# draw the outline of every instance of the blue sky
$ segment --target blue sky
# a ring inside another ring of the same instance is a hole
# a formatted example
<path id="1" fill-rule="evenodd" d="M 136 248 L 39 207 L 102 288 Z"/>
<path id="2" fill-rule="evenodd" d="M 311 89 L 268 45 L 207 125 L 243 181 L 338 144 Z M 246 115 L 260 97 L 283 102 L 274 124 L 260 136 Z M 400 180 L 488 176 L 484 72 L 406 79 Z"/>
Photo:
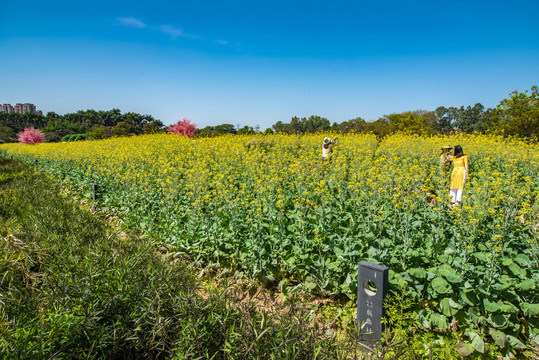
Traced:
<path id="1" fill-rule="evenodd" d="M 514 90 L 524 91 L 539 83 L 539 0 L 492 1 L 384 0 L 358 1 L 345 0 L 319 1 L 290 0 L 164 1 L 14 1 L 0 0 L 0 103 L 33 103 L 45 112 L 68 113 L 86 109 L 107 110 L 117 108 L 124 112 L 150 114 L 169 125 L 186 116 L 201 127 L 225 123 L 269 127 L 278 121 L 288 122 L 294 116 L 320 115 L 338 123 L 358 117 L 373 121 L 384 115 L 412 110 L 434 110 L 439 106 L 468 106 L 480 102 L 486 107 L 494 107 Z"/>

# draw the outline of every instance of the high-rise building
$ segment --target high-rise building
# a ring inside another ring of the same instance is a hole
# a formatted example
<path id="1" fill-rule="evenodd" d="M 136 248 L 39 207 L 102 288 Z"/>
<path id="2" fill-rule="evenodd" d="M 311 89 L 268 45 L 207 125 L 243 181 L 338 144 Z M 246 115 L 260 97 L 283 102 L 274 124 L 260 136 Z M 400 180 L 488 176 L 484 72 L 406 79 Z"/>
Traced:
<path id="1" fill-rule="evenodd" d="M 22 104 L 18 103 L 13 107 L 12 105 L 8 104 L 4 104 L 0 106 L 0 111 L 6 113 L 14 113 L 23 114 L 27 112 L 43 115 L 41 110 L 37 110 L 35 105 L 33 104 L 28 103 Z"/>
<path id="2" fill-rule="evenodd" d="M 12 105 L 10 104 L 3 104 L 0 109 L 0 111 L 4 112 L 5 113 L 13 113 L 14 111 L 14 109 Z"/>

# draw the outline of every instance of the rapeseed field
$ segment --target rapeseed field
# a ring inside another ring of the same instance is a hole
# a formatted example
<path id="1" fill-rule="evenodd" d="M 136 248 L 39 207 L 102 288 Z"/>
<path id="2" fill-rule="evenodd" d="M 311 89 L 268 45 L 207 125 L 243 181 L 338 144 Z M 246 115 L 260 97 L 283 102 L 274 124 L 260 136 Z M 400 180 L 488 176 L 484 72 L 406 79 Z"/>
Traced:
<path id="1" fill-rule="evenodd" d="M 381 140 L 372 135 L 334 135 L 329 134 L 253 136 L 228 136 L 192 139 L 173 135 L 159 134 L 83 142 L 31 145 L 1 144 L 0 151 L 35 163 L 90 199 L 93 182 L 99 185 L 98 206 L 115 210 L 128 225 L 137 227 L 172 247 L 177 254 L 188 257 L 201 266 L 252 279 L 270 287 L 308 290 L 320 296 L 355 298 L 357 289 L 357 265 L 362 259 L 390 267 L 390 292 L 403 292 L 418 302 L 413 314 L 422 327 L 447 331 L 454 324 L 472 329 L 486 338 L 489 329 L 496 329 L 514 348 L 538 339 L 537 318 L 539 311 L 539 146 L 515 139 L 484 135 L 420 136 L 397 134 Z M 462 207 L 449 207 L 449 174 L 439 167 L 440 148 L 446 145 L 461 145 L 469 160 L 469 176 L 465 185 Z M 321 160 L 321 145 L 325 136 L 339 136 L 329 160 Z"/>

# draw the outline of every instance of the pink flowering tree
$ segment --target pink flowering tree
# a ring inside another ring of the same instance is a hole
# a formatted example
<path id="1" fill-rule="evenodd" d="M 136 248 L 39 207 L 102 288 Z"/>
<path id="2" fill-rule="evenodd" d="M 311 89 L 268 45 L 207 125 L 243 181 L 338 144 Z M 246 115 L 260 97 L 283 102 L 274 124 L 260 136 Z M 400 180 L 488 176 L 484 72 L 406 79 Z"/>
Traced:
<path id="1" fill-rule="evenodd" d="M 175 134 L 184 136 L 191 137 L 195 135 L 197 131 L 197 125 L 186 118 L 182 118 L 184 119 L 180 120 L 175 124 L 167 128 L 168 132 Z"/>
<path id="2" fill-rule="evenodd" d="M 32 128 L 26 128 L 22 131 L 18 133 L 18 137 L 19 143 L 24 144 L 32 144 L 43 143 L 45 139 L 45 137 L 44 133 L 31 127 Z"/>

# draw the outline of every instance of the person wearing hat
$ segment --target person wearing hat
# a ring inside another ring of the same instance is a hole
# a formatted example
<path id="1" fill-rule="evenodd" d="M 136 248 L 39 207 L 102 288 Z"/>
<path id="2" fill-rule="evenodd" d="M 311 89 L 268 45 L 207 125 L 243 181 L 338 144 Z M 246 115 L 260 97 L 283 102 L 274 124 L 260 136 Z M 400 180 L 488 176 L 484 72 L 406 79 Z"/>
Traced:
<path id="1" fill-rule="evenodd" d="M 464 154 L 461 146 L 457 144 L 454 148 L 454 153 L 452 157 L 453 169 L 451 175 L 451 183 L 450 190 L 451 204 L 452 206 L 459 205 L 461 202 L 464 185 L 468 174 L 468 157 Z"/>
<path id="2" fill-rule="evenodd" d="M 446 145 L 445 146 L 441 148 L 440 163 L 440 168 L 446 172 L 448 172 L 450 168 L 451 164 L 452 155 L 450 154 L 450 150 L 454 148 L 450 147 L 452 146 Z"/>
<path id="3" fill-rule="evenodd" d="M 331 146 L 332 145 L 336 143 L 336 138 L 332 139 L 327 137 L 325 137 L 323 141 L 322 152 L 322 159 L 329 159 L 331 154 L 332 149 Z"/>

